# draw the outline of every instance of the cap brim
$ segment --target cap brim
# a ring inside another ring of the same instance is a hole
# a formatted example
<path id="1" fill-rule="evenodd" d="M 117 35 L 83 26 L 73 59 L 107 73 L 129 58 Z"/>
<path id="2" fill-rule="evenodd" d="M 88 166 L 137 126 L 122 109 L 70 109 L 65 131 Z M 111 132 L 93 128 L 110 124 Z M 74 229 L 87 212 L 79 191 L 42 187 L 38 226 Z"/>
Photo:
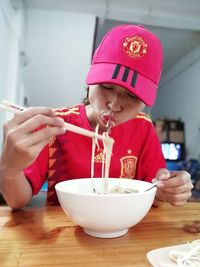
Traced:
<path id="1" fill-rule="evenodd" d="M 89 85 L 108 83 L 115 84 L 124 88 L 135 95 L 143 102 L 148 106 L 153 106 L 155 102 L 157 88 L 157 84 L 156 84 L 151 80 L 145 77 L 138 72 L 137 75 L 137 79 L 135 82 L 135 86 L 131 85 L 131 80 L 135 71 L 136 70 L 130 70 L 129 68 L 129 74 L 127 77 L 126 81 L 123 81 L 122 78 L 124 74 L 124 71 L 125 67 L 121 67 L 118 74 L 116 78 L 112 78 L 114 72 L 116 67 L 116 64 L 106 63 L 100 63 L 92 65 L 86 79 L 86 83 Z"/>

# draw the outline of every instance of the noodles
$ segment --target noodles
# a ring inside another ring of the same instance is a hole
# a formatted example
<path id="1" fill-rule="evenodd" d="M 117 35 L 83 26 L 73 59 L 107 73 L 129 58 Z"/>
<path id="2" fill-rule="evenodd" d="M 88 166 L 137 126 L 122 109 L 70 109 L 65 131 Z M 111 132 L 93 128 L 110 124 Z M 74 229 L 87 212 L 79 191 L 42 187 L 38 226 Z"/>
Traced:
<path id="1" fill-rule="evenodd" d="M 98 123 L 95 129 L 95 134 L 96 134 L 92 139 L 92 151 L 91 166 L 91 172 L 92 184 L 93 192 L 97 192 L 96 191 L 93 184 L 94 172 L 94 159 L 96 146 L 98 146 L 99 149 L 99 145 L 98 142 L 97 137 L 99 126 L 99 125 Z"/>
<path id="2" fill-rule="evenodd" d="M 118 185 L 115 186 L 109 190 L 109 193 L 126 194 L 138 193 L 139 191 L 134 189 L 123 187 L 118 184 Z"/>
<path id="3" fill-rule="evenodd" d="M 103 187 L 103 191 L 100 193 L 106 194 L 110 193 L 115 194 L 125 194 L 136 193 L 139 191 L 129 188 L 124 188 L 119 185 L 119 184 L 115 186 L 109 190 L 108 184 L 109 172 L 111 160 L 113 144 L 113 139 L 110 138 L 108 132 L 104 132 L 103 135 L 103 149 L 102 168 L 102 177 L 104 180 Z M 98 133 L 99 125 L 97 125 L 95 129 L 95 135 L 92 139 L 92 147 L 91 166 L 91 175 L 92 185 L 92 189 L 94 193 L 99 193 L 94 186 L 94 170 L 95 156 L 95 152 L 96 146 L 100 149 L 97 137 Z"/>
<path id="4" fill-rule="evenodd" d="M 106 137 L 105 138 L 103 141 L 104 148 L 105 162 L 105 166 L 103 170 L 104 170 L 103 176 L 105 181 L 104 182 L 104 192 L 107 193 L 108 193 L 108 181 L 110 165 L 111 160 L 112 152 L 113 143 L 110 142 L 109 136 L 107 132 L 106 132 L 102 134 Z"/>
<path id="5" fill-rule="evenodd" d="M 189 249 L 187 252 L 175 251 L 171 251 L 169 254 L 170 259 L 174 262 L 175 262 L 177 266 L 184 267 L 188 266 L 191 267 L 200 267 L 200 239 L 196 240 L 191 243 L 188 243 Z"/>
<path id="6" fill-rule="evenodd" d="M 110 165 L 112 153 L 113 143 L 113 139 L 110 138 L 108 134 L 108 132 L 104 132 L 103 135 L 104 136 L 103 143 L 103 150 L 102 169 L 102 177 L 104 180 L 103 193 L 108 193 L 108 181 Z M 97 137 L 99 125 L 97 125 L 95 130 L 96 136 L 95 135 L 92 139 L 92 148 L 91 167 L 91 172 L 92 184 L 93 192 L 97 192 L 96 191 L 93 184 L 94 172 L 94 164 L 95 150 L 97 145 L 99 149 L 99 146 L 97 138 Z"/>

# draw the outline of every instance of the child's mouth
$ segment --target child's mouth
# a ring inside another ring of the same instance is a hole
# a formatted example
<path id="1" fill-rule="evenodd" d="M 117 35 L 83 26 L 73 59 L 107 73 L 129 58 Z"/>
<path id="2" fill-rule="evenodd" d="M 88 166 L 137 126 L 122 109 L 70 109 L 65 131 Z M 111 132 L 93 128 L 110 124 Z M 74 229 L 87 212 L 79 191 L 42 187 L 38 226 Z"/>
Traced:
<path id="1" fill-rule="evenodd" d="M 111 115 L 104 114 L 103 117 L 102 115 L 104 125 L 108 128 L 114 127 L 116 124 L 116 119 Z"/>

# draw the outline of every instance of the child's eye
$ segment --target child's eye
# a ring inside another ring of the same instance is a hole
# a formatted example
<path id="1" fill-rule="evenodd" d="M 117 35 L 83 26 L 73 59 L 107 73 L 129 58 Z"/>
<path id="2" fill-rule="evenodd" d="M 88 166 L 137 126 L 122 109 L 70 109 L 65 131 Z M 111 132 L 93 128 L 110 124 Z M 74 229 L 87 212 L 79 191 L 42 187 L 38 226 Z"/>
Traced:
<path id="1" fill-rule="evenodd" d="M 127 94 L 128 96 L 132 98 L 137 98 L 134 94 L 128 93 Z"/>
<path id="2" fill-rule="evenodd" d="M 101 84 L 103 88 L 110 90 L 113 89 L 113 88 L 106 85 L 105 84 Z"/>

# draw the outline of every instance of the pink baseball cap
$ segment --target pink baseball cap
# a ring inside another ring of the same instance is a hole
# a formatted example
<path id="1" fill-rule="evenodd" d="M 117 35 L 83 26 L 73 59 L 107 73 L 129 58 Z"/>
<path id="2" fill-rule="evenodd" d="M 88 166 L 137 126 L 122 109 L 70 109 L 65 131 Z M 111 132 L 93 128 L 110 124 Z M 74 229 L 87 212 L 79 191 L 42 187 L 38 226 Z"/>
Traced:
<path id="1" fill-rule="evenodd" d="M 151 32 L 141 25 L 121 25 L 114 28 L 106 34 L 94 54 L 88 75 L 86 81 L 88 85 L 107 83 L 116 84 L 126 89 L 131 93 L 135 95 L 140 99 L 148 106 L 152 106 L 155 102 L 157 89 L 161 74 L 162 66 L 162 48 L 160 40 Z"/>

